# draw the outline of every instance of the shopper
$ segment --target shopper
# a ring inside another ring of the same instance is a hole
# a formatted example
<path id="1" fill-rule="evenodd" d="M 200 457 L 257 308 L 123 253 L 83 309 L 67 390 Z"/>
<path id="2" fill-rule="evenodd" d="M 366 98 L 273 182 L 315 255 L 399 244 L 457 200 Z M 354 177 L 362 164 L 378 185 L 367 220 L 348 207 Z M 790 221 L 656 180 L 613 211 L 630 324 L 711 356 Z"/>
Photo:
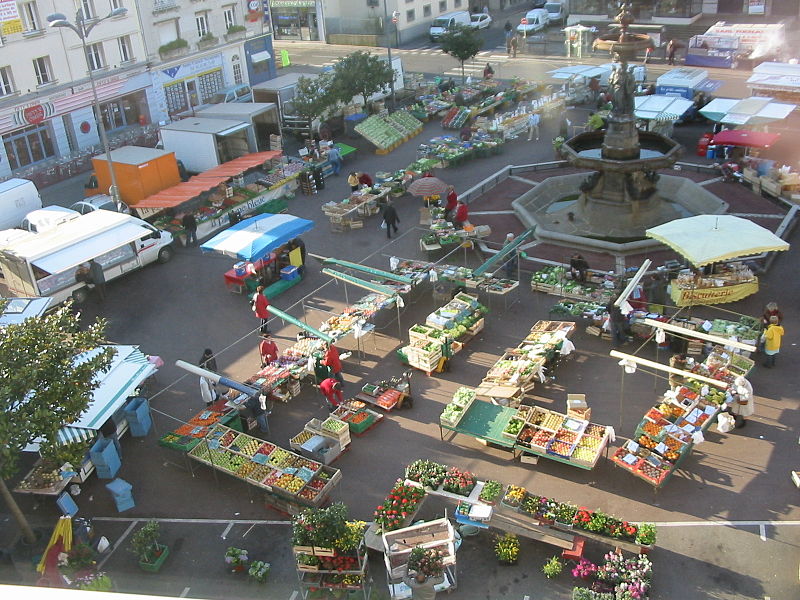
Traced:
<path id="1" fill-rule="evenodd" d="M 219 397 L 219 395 L 216 389 L 215 384 L 212 380 L 201 375 L 199 379 L 201 397 L 207 407 L 209 407 L 216 402 Z"/>
<path id="2" fill-rule="evenodd" d="M 783 316 L 776 302 L 769 302 L 765 307 L 764 312 L 762 318 L 762 324 L 765 328 L 769 325 L 770 321 L 770 317 L 774 316 L 778 316 L 778 324 L 781 325 L 782 324 Z"/>
<path id="3" fill-rule="evenodd" d="M 338 176 L 341 170 L 342 166 L 342 160 L 341 153 L 337 146 L 329 143 L 329 147 L 327 155 L 328 160 L 332 167 L 333 171 L 333 175 Z"/>
<path id="4" fill-rule="evenodd" d="M 734 415 L 736 429 L 746 426 L 745 418 L 751 416 L 755 413 L 753 388 L 750 382 L 743 376 L 739 376 L 735 378 L 733 385 L 730 390 L 733 399 L 729 409 L 730 413 Z"/>
<path id="5" fill-rule="evenodd" d="M 600 87 L 600 80 L 599 76 L 597 77 L 593 77 L 589 79 L 588 87 L 591 93 L 591 97 L 590 100 L 592 104 L 596 106 L 599 98 L 601 88 Z"/>
<path id="6" fill-rule="evenodd" d="M 516 36 L 512 36 L 509 41 L 509 56 L 512 58 L 516 58 L 518 46 L 518 40 Z"/>
<path id="7" fill-rule="evenodd" d="M 514 273 L 517 269 L 518 261 L 517 251 L 515 250 L 506 257 L 506 262 L 504 266 L 507 279 L 512 279 Z M 514 242 L 515 238 L 514 233 L 508 233 L 505 241 L 504 246 L 509 246 Z"/>
<path id="8" fill-rule="evenodd" d="M 494 71 L 490 64 L 490 63 L 487 62 L 485 67 L 483 71 L 483 75 L 484 79 L 489 79 L 493 77 L 494 73 Z"/>
<path id="9" fill-rule="evenodd" d="M 445 219 L 450 221 L 453 216 L 458 204 L 458 196 L 453 185 L 449 185 L 447 191 L 445 209 Z"/>
<path id="10" fill-rule="evenodd" d="M 197 243 L 197 236 L 196 234 L 198 226 L 197 222 L 193 214 L 186 212 L 181 219 L 181 223 L 186 233 L 185 246 L 189 246 Z"/>
<path id="11" fill-rule="evenodd" d="M 106 293 L 106 282 L 103 267 L 95 259 L 91 259 L 89 263 L 89 273 L 92 282 L 101 302 L 105 301 Z"/>
<path id="12" fill-rule="evenodd" d="M 261 393 L 251 395 L 245 403 L 245 407 L 249 410 L 250 414 L 254 417 L 262 433 L 269 433 L 268 418 L 268 413 L 266 409 L 266 403 L 267 399 L 266 395 Z M 244 429 L 247 430 L 246 426 Z"/>
<path id="13" fill-rule="evenodd" d="M 687 370 L 687 358 L 685 354 L 681 353 L 677 353 L 670 357 L 669 366 L 673 368 L 685 371 Z M 668 377 L 670 388 L 674 390 L 678 388 L 684 384 L 684 377 L 681 375 L 673 373 L 669 373 L 669 377 Z"/>
<path id="14" fill-rule="evenodd" d="M 664 314 L 664 306 L 666 303 L 666 283 L 659 273 L 653 273 L 644 289 L 649 302 L 648 310 L 653 313 Z"/>
<path id="15" fill-rule="evenodd" d="M 392 228 L 396 234 L 398 230 L 397 224 L 400 220 L 393 203 L 388 199 L 382 215 L 383 221 L 382 225 L 386 230 L 387 238 L 391 238 Z"/>
<path id="16" fill-rule="evenodd" d="M 579 253 L 574 253 L 570 260 L 570 273 L 573 279 L 582 282 L 586 282 L 589 266 L 585 258 Z"/>
<path id="17" fill-rule="evenodd" d="M 533 111 L 528 117 L 527 126 L 528 124 L 528 141 L 532 140 L 534 133 L 536 138 L 538 142 L 540 133 L 539 127 L 541 118 L 539 113 Z"/>
<path id="18" fill-rule="evenodd" d="M 268 310 L 269 302 L 264 293 L 265 287 L 264 285 L 259 285 L 256 289 L 256 291 L 253 296 L 251 305 L 256 317 L 261 320 L 260 333 L 269 333 L 269 329 L 268 322 L 270 315 Z"/>
<path id="19" fill-rule="evenodd" d="M 279 351 L 277 345 L 271 338 L 270 333 L 264 333 L 259 344 L 259 351 L 261 359 L 261 366 L 262 368 L 267 366 L 278 359 L 279 355 Z"/>
<path id="20" fill-rule="evenodd" d="M 453 222 L 457 229 L 463 229 L 464 224 L 468 222 L 468 209 L 467 205 L 460 200 L 458 200 L 454 215 Z"/>
<path id="21" fill-rule="evenodd" d="M 627 319 L 619 307 L 612 303 L 609 303 L 606 307 L 609 314 L 609 327 L 615 347 L 621 345 L 627 342 L 627 335 L 626 331 L 627 327 Z"/>
<path id="22" fill-rule="evenodd" d="M 358 174 L 358 181 L 361 186 L 365 186 L 369 188 L 373 187 L 373 180 L 369 174 L 365 172 Z"/>
<path id="23" fill-rule="evenodd" d="M 213 351 L 210 348 L 206 348 L 203 353 L 198 363 L 200 367 L 214 372 L 218 372 L 218 368 Z"/>
<path id="24" fill-rule="evenodd" d="M 342 373 L 342 367 L 339 353 L 337 348 L 332 344 L 328 344 L 325 355 L 321 363 L 329 368 L 333 377 L 343 386 L 344 384 L 344 379 Z"/>
<path id="25" fill-rule="evenodd" d="M 359 188 L 359 178 L 357 173 L 353 171 L 349 175 L 347 181 L 351 188 L 351 192 L 356 192 Z"/>
<path id="26" fill-rule="evenodd" d="M 670 66 L 675 64 L 675 55 L 679 46 L 678 42 L 674 39 L 670 39 L 668 43 L 666 48 L 667 54 L 667 62 Z"/>
<path id="27" fill-rule="evenodd" d="M 331 412 L 337 408 L 344 401 L 341 389 L 341 383 L 332 377 L 329 377 L 321 382 L 319 386 L 320 391 L 322 392 L 326 399 L 328 407 Z"/>
<path id="28" fill-rule="evenodd" d="M 784 333 L 784 328 L 780 325 L 778 316 L 772 315 L 769 320 L 769 324 L 763 335 L 764 339 L 764 352 L 766 356 L 763 366 L 767 368 L 771 368 L 775 366 L 776 358 L 780 351 L 781 344 Z"/>

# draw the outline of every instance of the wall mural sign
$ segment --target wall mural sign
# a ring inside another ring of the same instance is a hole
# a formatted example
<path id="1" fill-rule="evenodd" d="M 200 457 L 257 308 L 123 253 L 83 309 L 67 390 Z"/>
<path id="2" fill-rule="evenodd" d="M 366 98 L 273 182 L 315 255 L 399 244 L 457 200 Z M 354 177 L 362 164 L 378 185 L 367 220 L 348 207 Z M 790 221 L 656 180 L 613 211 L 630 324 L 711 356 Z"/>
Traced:
<path id="1" fill-rule="evenodd" d="M 13 123 L 17 126 L 36 125 L 53 116 L 56 112 L 55 105 L 51 102 L 44 102 L 44 103 L 32 105 L 20 108 L 15 111 L 13 115 Z"/>
<path id="2" fill-rule="evenodd" d="M 23 32 L 23 24 L 18 11 L 16 0 L 0 0 L 0 34 L 6 35 Z"/>

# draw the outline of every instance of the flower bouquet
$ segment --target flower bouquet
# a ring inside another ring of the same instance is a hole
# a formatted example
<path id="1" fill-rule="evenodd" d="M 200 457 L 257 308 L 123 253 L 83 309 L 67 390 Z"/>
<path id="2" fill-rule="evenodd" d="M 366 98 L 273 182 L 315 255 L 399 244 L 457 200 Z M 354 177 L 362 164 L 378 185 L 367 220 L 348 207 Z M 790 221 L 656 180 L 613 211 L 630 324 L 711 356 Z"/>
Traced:
<path id="1" fill-rule="evenodd" d="M 444 556 L 440 550 L 429 548 L 424 548 L 417 546 L 411 550 L 407 567 L 408 574 L 421 574 L 426 577 L 438 577 L 442 575 L 444 568 L 443 562 Z"/>
<path id="2" fill-rule="evenodd" d="M 462 471 L 455 467 L 451 467 L 448 471 L 443 482 L 443 490 L 463 496 L 468 496 L 476 484 L 476 477 L 471 473 L 466 471 Z"/>
<path id="3" fill-rule="evenodd" d="M 229 567 L 229 568 L 232 573 L 243 572 L 248 562 L 248 554 L 247 550 L 241 549 L 234 547 L 228 547 L 228 548 L 225 554 L 225 562 Z"/>
<path id="4" fill-rule="evenodd" d="M 502 564 L 511 565 L 516 563 L 519 557 L 520 543 L 518 537 L 512 533 L 507 533 L 502 536 L 495 537 L 495 554 L 498 560 Z"/>
<path id="5" fill-rule="evenodd" d="M 414 513 L 425 494 L 424 490 L 416 486 L 405 485 L 402 480 L 398 480 L 383 503 L 377 507 L 374 515 L 376 524 L 384 530 L 389 531 L 401 528 L 408 517 Z"/>

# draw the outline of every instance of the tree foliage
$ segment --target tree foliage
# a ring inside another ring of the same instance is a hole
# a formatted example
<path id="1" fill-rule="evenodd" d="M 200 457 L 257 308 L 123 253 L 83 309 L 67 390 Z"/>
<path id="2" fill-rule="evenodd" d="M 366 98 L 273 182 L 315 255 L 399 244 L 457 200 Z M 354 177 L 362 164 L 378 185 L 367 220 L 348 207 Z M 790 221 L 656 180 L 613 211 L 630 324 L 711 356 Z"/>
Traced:
<path id="1" fill-rule="evenodd" d="M 474 58 L 483 47 L 483 40 L 477 29 L 460 25 L 453 27 L 440 37 L 441 48 L 443 52 L 452 56 L 460 62 L 462 74 L 462 81 L 465 80 L 464 66 L 465 62 Z"/>
<path id="2" fill-rule="evenodd" d="M 331 73 L 322 73 L 315 77 L 299 77 L 292 102 L 295 114 L 306 118 L 310 121 L 322 116 L 337 103 L 333 93 L 333 77 Z"/>
<path id="3" fill-rule="evenodd" d="M 390 64 L 377 56 L 365 51 L 357 51 L 340 59 L 333 67 L 334 87 L 334 93 L 337 100 L 347 104 L 357 95 L 362 96 L 366 107 L 369 97 L 376 92 L 388 90 L 395 76 L 394 71 Z"/>
<path id="4" fill-rule="evenodd" d="M 97 386 L 95 375 L 109 369 L 114 352 L 113 348 L 99 348 L 104 339 L 105 321 L 98 320 L 85 330 L 80 329 L 79 318 L 67 304 L 49 314 L 0 329 L 0 477 L 8 478 L 17 473 L 19 454 L 31 443 L 38 439 L 44 453 L 57 457 L 57 433 L 62 426 L 76 421 L 86 409 L 93 391 Z M 91 350 L 82 361 L 75 361 L 76 356 Z"/>

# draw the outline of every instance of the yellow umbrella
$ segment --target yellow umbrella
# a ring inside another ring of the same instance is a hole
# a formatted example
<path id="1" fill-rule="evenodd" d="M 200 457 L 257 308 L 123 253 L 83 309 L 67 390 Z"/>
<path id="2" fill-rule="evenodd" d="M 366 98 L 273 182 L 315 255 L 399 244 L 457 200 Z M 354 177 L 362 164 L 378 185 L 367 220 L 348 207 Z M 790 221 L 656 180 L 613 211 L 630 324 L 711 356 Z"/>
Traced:
<path id="1" fill-rule="evenodd" d="M 789 244 L 767 229 L 749 220 L 729 215 L 699 215 L 669 222 L 647 230 L 646 236 L 660 241 L 685 257 L 697 267 L 727 260 L 773 251 L 785 251 L 789 249 Z"/>
<path id="2" fill-rule="evenodd" d="M 48 544 L 43 553 L 41 559 L 36 568 L 37 572 L 43 573 L 45 569 L 48 555 L 52 547 L 60 540 L 62 544 L 62 552 L 70 552 L 72 543 L 72 525 L 70 516 L 61 516 L 54 529 Z"/>

